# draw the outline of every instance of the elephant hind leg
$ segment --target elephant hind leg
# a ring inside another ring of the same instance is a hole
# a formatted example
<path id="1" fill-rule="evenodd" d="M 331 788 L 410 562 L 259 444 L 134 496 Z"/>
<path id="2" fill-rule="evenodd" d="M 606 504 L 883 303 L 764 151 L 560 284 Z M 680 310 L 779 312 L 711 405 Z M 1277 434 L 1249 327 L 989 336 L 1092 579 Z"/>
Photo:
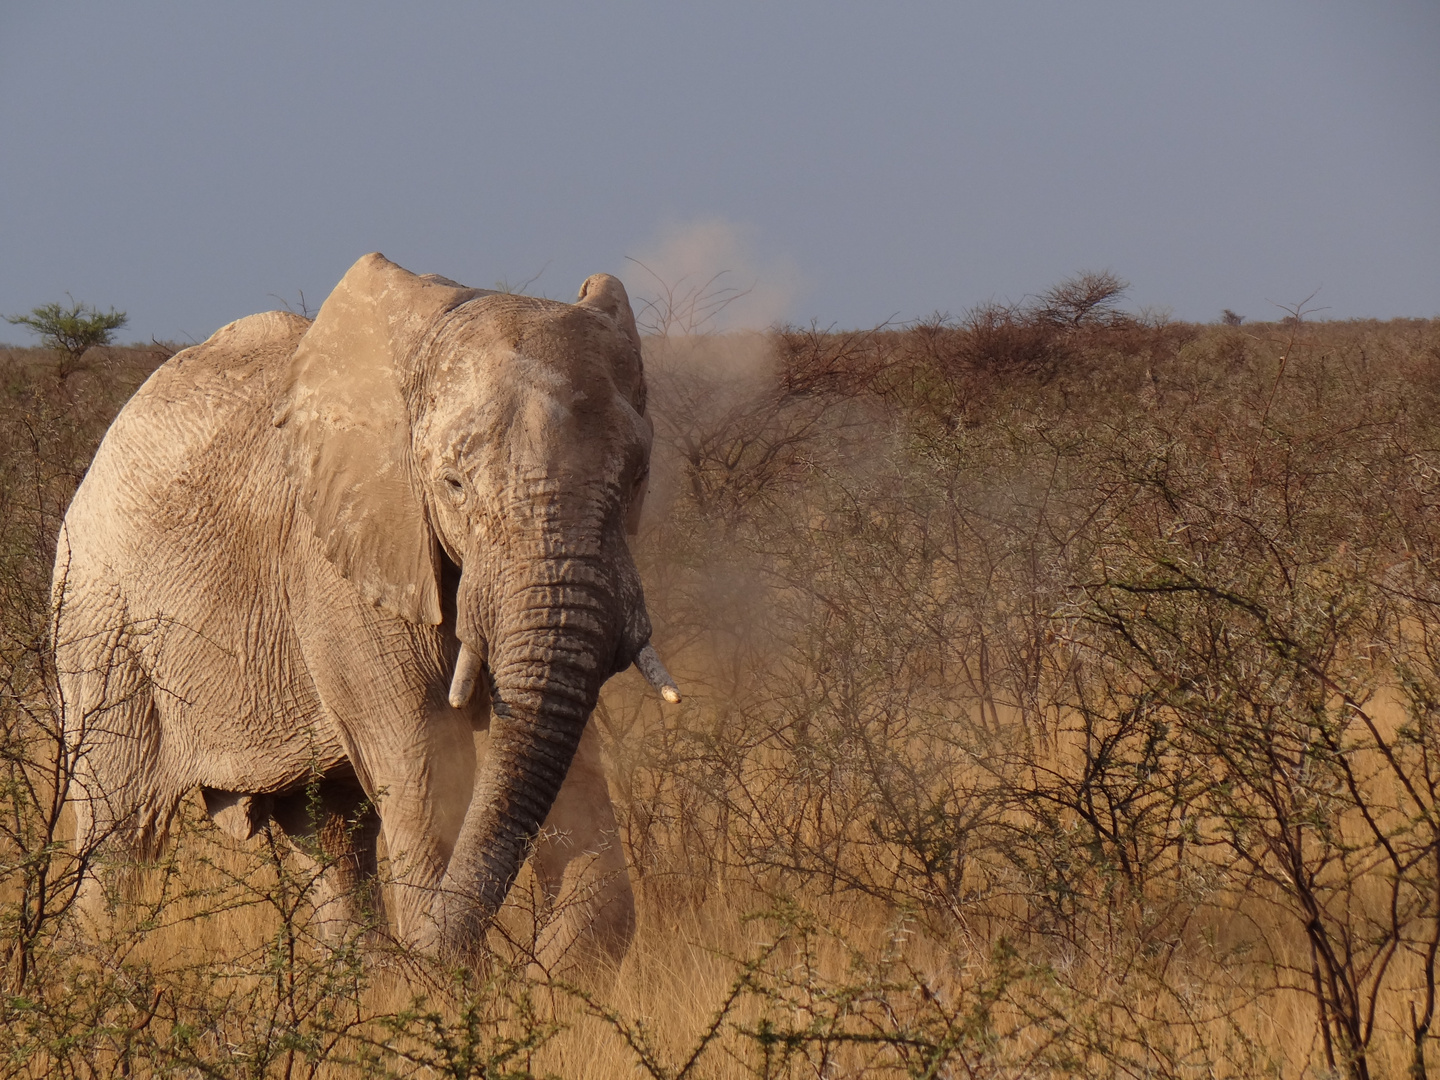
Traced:
<path id="1" fill-rule="evenodd" d="M 353 929 L 384 924 L 377 879 L 376 844 L 380 823 L 352 771 L 328 775 L 307 788 L 275 796 L 270 817 L 291 840 L 307 883 L 314 889 L 315 921 L 324 936 L 335 941 Z"/>
<path id="2" fill-rule="evenodd" d="M 82 910 L 98 918 L 105 910 L 105 890 L 99 878 L 100 864 L 108 862 L 121 872 L 117 882 L 130 892 L 139 883 L 131 871 L 136 863 L 153 861 L 163 847 L 183 793 L 157 767 L 160 740 L 159 721 L 149 686 L 140 678 L 124 679 L 126 672 L 117 668 L 100 677 L 73 679 L 64 705 L 66 757 L 62 773 L 68 773 L 68 801 L 75 819 L 73 849 L 82 867 L 78 901 Z"/>

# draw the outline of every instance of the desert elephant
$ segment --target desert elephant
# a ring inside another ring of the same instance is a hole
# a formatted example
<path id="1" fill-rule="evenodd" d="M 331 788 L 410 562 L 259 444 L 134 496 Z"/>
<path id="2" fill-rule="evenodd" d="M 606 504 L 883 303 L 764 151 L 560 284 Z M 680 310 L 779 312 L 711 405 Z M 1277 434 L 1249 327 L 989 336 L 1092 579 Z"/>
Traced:
<path id="1" fill-rule="evenodd" d="M 162 842 L 180 800 L 198 785 L 217 824 L 244 838 L 273 819 L 289 832 L 310 833 L 335 860 L 323 873 L 321 907 L 341 919 L 382 835 L 393 881 L 385 905 L 399 940 L 465 962 L 482 956 L 484 937 L 535 840 L 537 878 L 561 911 L 541 952 L 553 958 L 573 944 L 619 959 L 633 931 L 634 906 L 594 733 L 586 725 L 603 682 L 633 662 L 670 702 L 679 694 L 648 642 L 652 631 L 629 546 L 644 495 L 652 437 L 638 337 L 624 286 L 608 274 L 587 278 L 575 304 L 467 289 L 437 275 L 416 276 L 374 253 L 356 262 L 311 321 L 278 311 L 238 320 L 163 364 L 118 415 L 69 507 L 59 539 L 53 582 L 56 658 L 75 773 L 77 832 L 82 845 L 105 838 L 143 856 Z"/>

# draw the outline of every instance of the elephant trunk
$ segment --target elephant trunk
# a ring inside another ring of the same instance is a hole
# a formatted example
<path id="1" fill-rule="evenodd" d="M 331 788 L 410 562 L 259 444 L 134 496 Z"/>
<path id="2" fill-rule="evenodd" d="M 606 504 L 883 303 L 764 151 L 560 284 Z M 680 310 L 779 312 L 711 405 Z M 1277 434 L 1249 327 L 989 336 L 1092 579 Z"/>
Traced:
<path id="1" fill-rule="evenodd" d="M 541 568 L 550 572 L 514 591 L 495 619 L 496 636 L 487 649 L 493 690 L 489 745 L 436 904 L 442 952 L 454 960 L 473 960 L 564 780 L 603 682 L 612 672 L 627 626 L 610 584 L 571 563 L 557 563 Z M 473 681 L 472 662 L 462 650 L 454 682 Z"/>

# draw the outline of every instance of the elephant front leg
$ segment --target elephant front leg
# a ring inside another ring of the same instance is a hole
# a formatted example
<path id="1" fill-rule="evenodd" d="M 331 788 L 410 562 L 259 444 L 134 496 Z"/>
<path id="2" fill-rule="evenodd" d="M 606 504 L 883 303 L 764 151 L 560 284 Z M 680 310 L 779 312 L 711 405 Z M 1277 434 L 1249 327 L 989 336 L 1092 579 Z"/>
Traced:
<path id="1" fill-rule="evenodd" d="M 383 842 L 378 875 L 384 889 L 384 907 L 395 939 L 403 946 L 433 952 L 440 946 L 433 901 L 443 881 L 475 781 L 472 710 L 451 708 L 442 679 L 447 660 L 439 641 L 366 613 L 355 622 L 377 621 L 368 634 L 341 634 L 348 622 L 321 609 L 313 621 L 300 626 L 302 640 L 311 634 L 305 659 L 324 710 L 326 729 L 334 732 L 379 820 L 379 835 Z"/>
<path id="2" fill-rule="evenodd" d="M 397 940 L 410 947 L 433 952 L 439 947 L 435 902 L 469 802 L 475 774 L 475 757 L 469 716 L 446 705 L 434 707 L 425 725 L 411 729 L 422 736 L 404 745 L 390 747 L 390 754 L 366 754 L 365 771 L 385 848 L 381 876 L 386 886 L 386 908 Z"/>
<path id="3" fill-rule="evenodd" d="M 549 974 L 588 975 L 597 967 L 618 966 L 628 948 L 635 929 L 635 903 L 602 764 L 600 743 L 593 720 L 587 726 L 572 764 L 538 839 L 531 864 L 546 901 L 535 947 L 536 963 Z"/>

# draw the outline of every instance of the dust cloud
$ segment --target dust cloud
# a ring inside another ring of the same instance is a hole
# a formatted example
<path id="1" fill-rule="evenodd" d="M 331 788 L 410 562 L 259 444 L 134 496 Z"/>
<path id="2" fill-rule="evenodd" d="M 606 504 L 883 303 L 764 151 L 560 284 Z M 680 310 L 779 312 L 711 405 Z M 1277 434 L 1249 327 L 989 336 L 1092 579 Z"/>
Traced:
<path id="1" fill-rule="evenodd" d="M 762 256 L 755 229 L 716 218 L 663 225 L 654 237 L 627 258 L 625 277 L 635 304 L 637 321 L 645 334 L 662 337 L 720 332 L 761 331 L 792 317 L 794 305 L 804 291 L 800 272 L 789 259 Z"/>

